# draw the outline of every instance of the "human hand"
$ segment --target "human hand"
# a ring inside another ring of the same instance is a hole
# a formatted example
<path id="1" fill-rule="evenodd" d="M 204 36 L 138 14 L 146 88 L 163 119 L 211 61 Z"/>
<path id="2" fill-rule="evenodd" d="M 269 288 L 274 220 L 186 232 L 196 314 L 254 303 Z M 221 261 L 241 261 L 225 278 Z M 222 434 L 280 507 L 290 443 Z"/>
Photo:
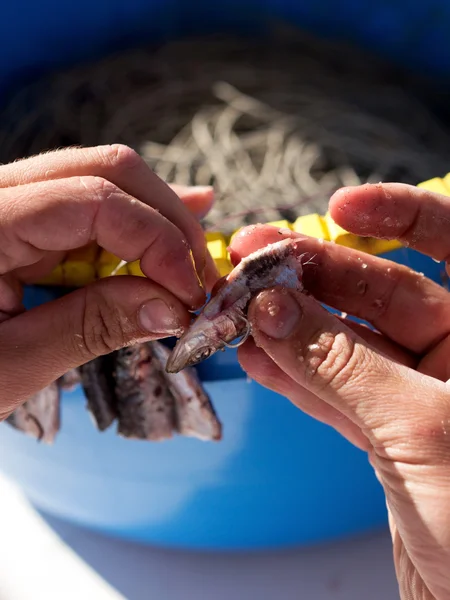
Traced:
<path id="1" fill-rule="evenodd" d="M 239 348 L 240 363 L 252 379 L 288 398 L 305 412 L 335 428 L 360 448 L 366 451 L 386 494 L 394 551 L 394 558 L 402 600 L 442 600 L 450 598 L 450 520 L 447 512 L 450 501 L 450 387 L 450 295 L 444 288 L 404 266 L 330 243 L 321 241 L 259 225 L 250 232 L 244 229 L 232 242 L 232 256 L 235 263 L 256 249 L 285 237 L 304 238 L 305 252 L 315 255 L 312 264 L 304 266 L 304 286 L 311 295 L 276 289 L 264 291 L 251 302 L 249 313 L 254 338 Z M 398 240 L 437 259 L 448 261 L 450 256 L 450 198 L 398 183 L 345 188 L 331 198 L 330 209 L 333 219 L 346 230 L 358 235 Z M 373 324 L 377 331 L 327 312 L 316 300 Z"/>
<path id="2" fill-rule="evenodd" d="M 176 335 L 190 322 L 189 311 L 203 305 L 206 291 L 217 279 L 213 261 L 207 252 L 203 231 L 196 218 L 207 214 L 212 202 L 212 189 L 173 187 L 173 190 L 154 175 L 137 153 L 124 146 L 115 145 L 81 149 L 70 149 L 44 154 L 0 167 L 0 400 L 0 419 L 5 418 L 21 403 L 72 368 L 131 343 Z M 107 278 L 29 311 L 23 311 L 21 284 L 35 281 L 51 271 L 63 259 L 66 251 L 95 243 L 126 261 L 140 260 L 141 269 L 148 278 L 123 276 Z"/>

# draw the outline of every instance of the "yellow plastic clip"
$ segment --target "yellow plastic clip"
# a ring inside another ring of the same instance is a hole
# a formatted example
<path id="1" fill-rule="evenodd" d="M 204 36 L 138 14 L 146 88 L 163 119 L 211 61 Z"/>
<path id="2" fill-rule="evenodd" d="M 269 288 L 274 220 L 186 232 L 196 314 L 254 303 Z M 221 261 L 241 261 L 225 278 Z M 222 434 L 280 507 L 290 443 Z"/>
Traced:
<path id="1" fill-rule="evenodd" d="M 450 195 L 450 176 L 446 175 L 443 179 L 437 177 L 424 182 L 418 184 L 417 187 L 433 192 L 448 196 Z"/>
<path id="2" fill-rule="evenodd" d="M 386 253 L 402 248 L 404 246 L 397 240 L 386 240 L 371 238 L 369 246 L 367 250 L 364 251 L 374 255 L 378 255 Z"/>
<path id="3" fill-rule="evenodd" d="M 51 273 L 39 280 L 38 285 L 47 286 L 59 286 L 64 285 L 64 276 L 62 266 L 61 264 L 55 267 Z"/>
<path id="4" fill-rule="evenodd" d="M 227 249 L 227 240 L 223 234 L 216 232 L 207 232 L 205 235 L 208 249 L 212 257 L 221 276 L 225 276 L 232 270 L 232 266 Z"/>
<path id="5" fill-rule="evenodd" d="M 281 229 L 287 229 L 292 230 L 292 225 L 289 221 L 285 220 L 280 220 L 278 221 L 268 222 L 267 225 L 275 227 Z"/>
<path id="6" fill-rule="evenodd" d="M 103 250 L 100 255 L 99 259 L 97 263 L 97 276 L 100 278 L 105 278 L 110 276 L 121 261 L 118 257 L 104 250 Z M 126 265 L 118 269 L 117 275 L 128 275 L 129 273 Z"/>
<path id="7" fill-rule="evenodd" d="M 445 185 L 445 186 L 448 191 L 446 195 L 450 195 L 450 173 L 446 175 L 445 176 L 442 180 Z"/>
<path id="8" fill-rule="evenodd" d="M 369 238 L 357 236 L 348 232 L 334 222 L 329 213 L 327 213 L 324 218 L 326 223 L 329 234 L 329 240 L 346 247 L 369 253 L 371 250 L 371 246 L 373 242 L 372 238 Z"/>
<path id="9" fill-rule="evenodd" d="M 140 261 L 133 261 L 133 262 L 127 264 L 129 274 L 135 276 L 145 277 L 145 275 L 142 271 L 140 267 Z"/>
<path id="10" fill-rule="evenodd" d="M 324 218 L 318 214 L 310 214 L 308 215 L 302 216 L 296 219 L 292 226 L 293 231 L 319 239 L 329 240 L 329 234 L 326 222 Z"/>
<path id="11" fill-rule="evenodd" d="M 80 287 L 96 280 L 96 275 L 95 262 L 100 249 L 95 245 L 91 245 L 86 247 L 70 251 L 65 260 L 61 265 L 63 274 L 64 284 L 70 287 Z"/>

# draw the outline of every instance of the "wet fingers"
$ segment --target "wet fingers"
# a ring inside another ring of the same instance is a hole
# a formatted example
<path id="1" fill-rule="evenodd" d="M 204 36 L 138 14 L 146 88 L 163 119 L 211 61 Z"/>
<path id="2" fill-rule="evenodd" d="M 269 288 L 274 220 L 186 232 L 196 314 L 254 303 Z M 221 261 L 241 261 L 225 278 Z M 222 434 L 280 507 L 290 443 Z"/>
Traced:
<path id="1" fill-rule="evenodd" d="M 450 332 L 450 295 L 444 288 L 405 266 L 348 248 L 292 232 L 265 225 L 247 227 L 233 239 L 232 248 L 235 262 L 266 245 L 287 238 L 298 240 L 307 257 L 314 257 L 303 269 L 303 282 L 307 290 L 320 302 L 371 323 L 377 329 L 396 343 L 415 353 L 423 353 Z"/>

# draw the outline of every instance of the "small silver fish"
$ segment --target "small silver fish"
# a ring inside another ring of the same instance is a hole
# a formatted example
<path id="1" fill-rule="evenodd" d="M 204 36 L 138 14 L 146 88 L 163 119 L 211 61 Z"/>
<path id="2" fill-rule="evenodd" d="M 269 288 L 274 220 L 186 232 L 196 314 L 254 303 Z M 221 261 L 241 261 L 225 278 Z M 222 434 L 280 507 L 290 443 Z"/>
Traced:
<path id="1" fill-rule="evenodd" d="M 154 360 L 151 343 L 141 343 L 118 350 L 115 356 L 115 386 L 116 408 L 118 415 L 118 432 L 122 437 L 154 441 L 161 441 L 172 437 L 175 426 L 175 404 L 174 399 L 168 388 L 159 362 Z"/>
<path id="2" fill-rule="evenodd" d="M 204 389 L 194 369 L 186 369 L 179 373 L 167 373 L 165 369 L 171 351 L 162 344 L 156 341 L 151 344 L 153 355 L 159 360 L 167 385 L 175 400 L 175 411 L 176 431 L 182 435 L 206 441 L 219 441 L 222 437 L 222 426 L 216 414 L 210 398 Z"/>
<path id="3" fill-rule="evenodd" d="M 247 256 L 232 270 L 230 274 L 217 284 L 212 296 L 190 327 L 177 342 L 167 362 L 166 369 L 168 373 L 176 373 L 187 367 L 200 363 L 216 352 L 230 346 L 230 342 L 243 336 L 238 346 L 250 335 L 250 325 L 246 317 L 246 311 L 251 298 L 260 291 L 274 286 L 302 290 L 303 288 L 301 281 L 303 269 L 301 260 L 305 253 L 301 253 L 302 240 L 284 239 L 261 249 Z"/>
<path id="4" fill-rule="evenodd" d="M 38 440 L 48 444 L 53 443 L 60 429 L 60 390 L 57 383 L 53 382 L 45 388 L 41 390 L 19 407 L 7 418 L 7 422 L 15 428 Z"/>
<path id="5" fill-rule="evenodd" d="M 114 354 L 107 355 L 98 357 L 81 366 L 79 370 L 81 383 L 87 403 L 87 408 L 98 430 L 103 432 L 109 428 L 115 420 L 117 416 L 117 400 L 115 394 L 114 383 L 112 373 L 114 366 L 113 358 Z"/>

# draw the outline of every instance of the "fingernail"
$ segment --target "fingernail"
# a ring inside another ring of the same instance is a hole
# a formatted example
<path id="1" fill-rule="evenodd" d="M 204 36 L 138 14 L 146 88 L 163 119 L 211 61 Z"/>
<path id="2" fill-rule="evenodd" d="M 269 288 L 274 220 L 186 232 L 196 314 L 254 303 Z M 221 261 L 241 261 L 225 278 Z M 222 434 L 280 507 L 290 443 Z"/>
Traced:
<path id="1" fill-rule="evenodd" d="M 230 262 L 231 262 L 233 267 L 237 266 L 241 260 L 241 258 L 239 254 L 229 246 L 227 249 L 230 258 Z"/>
<path id="2" fill-rule="evenodd" d="M 180 335 L 183 329 L 174 311 L 161 299 L 152 299 L 143 305 L 140 310 L 139 315 L 140 323 L 142 328 L 151 333 L 165 333 L 171 335 Z"/>
<path id="3" fill-rule="evenodd" d="M 288 337 L 295 331 L 302 316 L 301 310 L 298 304 L 292 296 L 287 290 L 270 290 L 260 293 L 255 301 L 255 317 L 257 328 L 263 333 L 270 337 L 277 339 L 284 339 Z"/>
<path id="4" fill-rule="evenodd" d="M 201 193 L 207 193 L 214 194 L 214 188 L 211 186 L 192 186 L 190 189 L 196 192 Z"/>

